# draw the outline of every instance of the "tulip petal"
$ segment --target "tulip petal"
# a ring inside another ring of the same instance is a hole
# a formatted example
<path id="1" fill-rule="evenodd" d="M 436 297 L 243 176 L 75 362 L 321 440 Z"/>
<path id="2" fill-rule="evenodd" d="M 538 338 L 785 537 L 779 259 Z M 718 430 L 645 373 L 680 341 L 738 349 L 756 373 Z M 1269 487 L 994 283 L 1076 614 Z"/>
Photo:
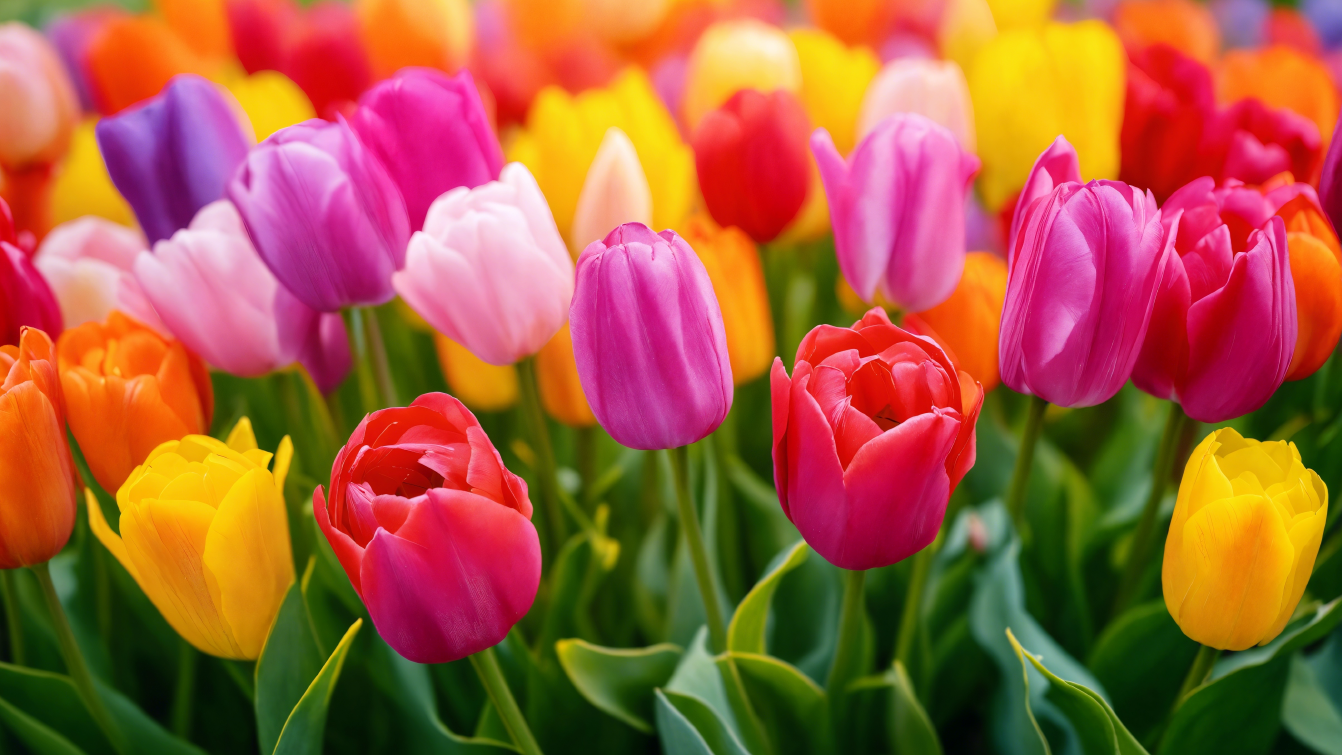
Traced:
<path id="1" fill-rule="evenodd" d="M 47 561 L 63 548 L 73 529 L 75 509 L 74 472 L 60 410 L 34 381 L 26 380 L 0 394 L 0 477 L 0 564 L 0 568 L 16 568 Z M 59 390 L 54 395 L 59 402 Z"/>
<path id="2" fill-rule="evenodd" d="M 828 560 L 836 565 L 847 532 L 844 513 L 847 507 L 844 488 L 844 471 L 840 463 L 831 427 L 819 405 L 808 390 L 810 374 L 794 378 L 792 382 L 787 437 L 787 506 L 785 512 L 809 544 Z"/>
<path id="3" fill-rule="evenodd" d="M 785 515 L 791 519 L 788 501 L 789 484 L 788 479 L 788 451 L 786 442 L 791 402 L 792 381 L 787 374 L 780 357 L 775 357 L 770 371 L 772 434 L 771 456 L 773 463 L 775 488 Z"/>
<path id="4" fill-rule="evenodd" d="M 327 502 L 322 485 L 318 485 L 313 494 L 313 508 L 314 516 L 322 532 L 327 539 L 341 564 L 355 591 L 362 597 L 361 573 L 365 549 L 359 545 L 343 531 L 332 525 L 327 507 Z M 333 482 L 333 486 L 340 483 Z"/>
<path id="5" fill-rule="evenodd" d="M 1047 196 L 1057 186 L 1070 182 L 1082 182 L 1076 150 L 1064 136 L 1058 135 L 1046 150 L 1038 156 L 1017 199 L 1008 238 L 1007 250 L 1008 264 L 1014 263 L 1017 252 L 1017 240 L 1024 218 L 1035 201 Z"/>

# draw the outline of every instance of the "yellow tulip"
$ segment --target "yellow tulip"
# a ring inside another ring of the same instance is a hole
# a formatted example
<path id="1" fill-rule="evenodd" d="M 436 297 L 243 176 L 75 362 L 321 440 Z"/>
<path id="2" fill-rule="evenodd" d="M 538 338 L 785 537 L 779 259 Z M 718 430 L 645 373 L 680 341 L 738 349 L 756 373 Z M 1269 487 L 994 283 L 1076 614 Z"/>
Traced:
<path id="1" fill-rule="evenodd" d="M 283 485 L 294 452 L 287 435 L 274 455 L 258 449 L 249 420 L 242 418 L 224 441 L 197 434 L 160 444 L 117 491 L 120 536 L 112 531 L 91 491 L 86 490 L 91 530 L 134 578 L 171 626 L 199 651 L 224 658 L 251 660 L 258 657 L 294 574 Z M 273 473 L 267 468 L 274 457 Z"/>
<path id="2" fill-rule="evenodd" d="M 131 209 L 112 183 L 97 144 L 94 131 L 97 118 L 91 118 L 78 125 L 73 134 L 69 152 L 58 170 L 51 193 L 50 204 L 53 226 L 88 215 L 96 215 L 127 226 L 134 226 L 134 220 Z"/>
<path id="3" fill-rule="evenodd" d="M 549 203 L 562 237 L 569 238 L 578 199 L 591 164 L 608 130 L 614 126 L 624 132 L 633 143 L 651 191 L 654 228 L 677 227 L 688 213 L 697 189 L 693 154 L 681 138 L 674 120 L 658 97 L 645 73 L 635 67 L 623 71 L 608 87 L 588 90 L 574 96 L 555 86 L 544 88 L 537 96 L 528 113 L 525 129 L 508 144 L 507 160 L 521 162 L 532 172 Z"/>
<path id="4" fill-rule="evenodd" d="M 513 365 L 496 366 L 479 359 L 463 346 L 438 333 L 434 333 L 434 342 L 443 374 L 453 395 L 473 410 L 489 412 L 503 411 L 516 404 L 519 396 L 518 373 Z"/>
<path id="5" fill-rule="evenodd" d="M 736 227 L 720 228 L 705 216 L 695 216 L 688 221 L 682 235 L 698 255 L 707 270 L 721 309 L 734 383 L 741 386 L 768 372 L 776 350 L 768 294 L 756 245 L 745 232 Z"/>
<path id="6" fill-rule="evenodd" d="M 947 0 L 937 32 L 938 44 L 944 57 L 957 63 L 963 70 L 969 70 L 977 52 L 998 34 L 992 11 L 986 0 Z"/>
<path id="7" fill-rule="evenodd" d="M 595 424 L 596 420 L 585 397 L 577 371 L 569 325 L 566 323 L 536 356 L 536 363 L 540 397 L 546 412 L 560 422 L 571 427 L 588 427 Z"/>
<path id="8" fill-rule="evenodd" d="M 1021 28 L 1032 28 L 1041 26 L 1051 18 L 1057 0 L 986 0 L 998 30 Z"/>
<path id="9" fill-rule="evenodd" d="M 829 131 L 838 150 L 845 155 L 857 144 L 857 120 L 867 88 L 880 69 L 880 60 L 866 47 L 848 47 L 830 33 L 814 29 L 797 29 L 788 34 L 796 48 L 800 64 L 802 83 L 799 97 L 814 127 L 824 127 Z"/>
<path id="10" fill-rule="evenodd" d="M 969 72 L 969 84 L 977 130 L 978 153 L 983 163 L 979 184 L 988 209 L 996 211 L 1023 186 L 1036 158 L 1060 134 L 1066 136 L 1077 152 L 1083 178 L 1116 178 L 1119 166 L 1119 134 L 1123 113 L 1127 58 L 1118 37 L 1108 25 L 1094 20 L 1071 24 L 1051 23 L 1040 29 L 1017 29 L 1001 33 L 979 51 Z"/>
<path id="11" fill-rule="evenodd" d="M 1195 448 L 1183 474 L 1167 539 L 1162 572 L 1163 591 L 1167 608 L 1186 635 L 1204 645 L 1224 650 L 1242 650 L 1274 640 L 1292 616 L 1310 578 L 1327 518 L 1328 490 L 1318 475 L 1304 466 L 1295 444 L 1284 441 L 1264 442 L 1244 438 L 1231 428 L 1214 431 Z"/>
<path id="12" fill-rule="evenodd" d="M 802 72 L 797 50 L 791 39 L 777 27 L 754 19 L 717 22 L 703 32 L 692 52 L 687 65 L 681 109 L 687 129 L 692 133 L 704 115 L 720 106 L 739 90 L 749 87 L 766 93 L 781 88 L 798 94 L 802 86 Z"/>
<path id="13" fill-rule="evenodd" d="M 235 98 L 249 119 L 257 141 L 263 140 L 280 129 L 317 117 L 312 103 L 299 87 L 285 75 L 274 71 L 260 71 L 249 76 L 228 76 L 221 82 Z"/>

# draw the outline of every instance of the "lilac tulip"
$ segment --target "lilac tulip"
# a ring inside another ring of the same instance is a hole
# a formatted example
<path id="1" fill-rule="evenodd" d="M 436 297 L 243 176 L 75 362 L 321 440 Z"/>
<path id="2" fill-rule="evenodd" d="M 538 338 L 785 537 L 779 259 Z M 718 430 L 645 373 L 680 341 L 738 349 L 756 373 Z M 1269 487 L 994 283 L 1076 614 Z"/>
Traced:
<path id="1" fill-rule="evenodd" d="M 334 123 L 314 119 L 278 131 L 250 152 L 229 185 L 228 195 L 240 213 L 257 251 L 279 281 L 302 301 L 317 311 L 332 312 L 346 307 L 382 304 L 394 297 L 391 275 L 403 265 L 410 228 L 403 199 L 386 169 L 342 119 Z"/>
<path id="2" fill-rule="evenodd" d="M 405 67 L 392 78 L 379 83 L 360 97 L 359 107 L 351 119 L 351 126 L 370 150 L 381 159 L 404 196 L 412 230 L 422 229 L 430 206 L 441 194 L 458 187 L 474 188 L 497 178 L 504 162 L 503 154 L 471 76 L 465 68 L 451 78 L 434 69 Z"/>
<path id="3" fill-rule="evenodd" d="M 860 143 L 845 163 L 826 129 L 816 129 L 811 140 L 830 208 L 836 251 L 844 277 L 864 301 L 873 301 L 877 292 L 908 311 L 924 311 L 949 298 L 962 275 L 965 252 L 964 211 L 967 187 L 979 168 L 980 160 L 963 150 L 955 136 L 944 127 L 917 113 L 897 113 L 880 122 Z"/>
<path id="4" fill-rule="evenodd" d="M 244 158 L 253 140 L 240 121 L 241 112 L 218 87 L 200 76 L 185 74 L 175 77 L 158 95 L 118 114 L 101 120 L 96 127 L 97 141 L 113 183 L 130 204 L 151 245 L 187 226 L 202 207 L 223 197 L 230 178 Z"/>
<path id="5" fill-rule="evenodd" d="M 709 276 L 694 250 L 670 229 L 657 234 L 640 223 L 627 223 L 613 230 L 604 240 L 592 242 L 578 259 L 576 288 L 569 314 L 575 358 L 582 388 L 598 421 L 615 440 L 628 447 L 647 450 L 679 447 L 700 440 L 715 430 L 729 412 L 733 397 L 733 382 L 721 312 Z"/>

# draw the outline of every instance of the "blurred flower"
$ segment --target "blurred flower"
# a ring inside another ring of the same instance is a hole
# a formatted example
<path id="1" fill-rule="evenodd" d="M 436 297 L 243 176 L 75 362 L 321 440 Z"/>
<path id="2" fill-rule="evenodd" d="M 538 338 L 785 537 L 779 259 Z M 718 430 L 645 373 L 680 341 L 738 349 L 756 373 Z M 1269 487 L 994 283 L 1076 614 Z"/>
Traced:
<path id="1" fill-rule="evenodd" d="M 962 274 L 965 251 L 964 209 L 968 187 L 980 164 L 977 158 L 963 151 L 951 131 L 916 113 L 899 113 L 880 122 L 845 162 L 823 129 L 818 129 L 811 139 L 828 197 L 835 234 L 835 248 L 844 277 L 864 301 L 873 301 L 877 291 L 901 308 L 917 312 L 939 304 L 952 294 Z"/>
<path id="2" fill-rule="evenodd" d="M 945 58 L 955 62 L 966 72 L 970 70 L 974 59 L 980 49 L 997 36 L 998 30 L 992 11 L 986 0 L 946 0 L 939 27 L 936 35 L 939 48 Z"/>
<path id="3" fill-rule="evenodd" d="M 521 163 L 506 165 L 499 179 L 473 189 L 459 187 L 443 195 L 430 207 L 424 229 L 411 238 L 404 269 L 393 276 L 393 284 L 406 303 L 437 330 L 492 365 L 509 365 L 540 350 L 564 323 L 573 291 L 573 264 L 535 180 Z"/>
<path id="4" fill-rule="evenodd" d="M 1191 0 L 1122 0 L 1115 8 L 1113 16 L 1114 29 L 1130 52 L 1139 52 L 1152 44 L 1165 44 L 1204 64 L 1211 64 L 1220 52 L 1221 42 L 1216 20 L 1205 4 Z"/>
<path id="5" fill-rule="evenodd" d="M 65 410 L 50 337 L 37 328 L 23 328 L 16 344 L 0 345 L 0 368 L 6 375 L 0 387 L 0 441 L 6 451 L 0 457 L 0 544 L 0 568 L 13 569 L 48 561 L 62 550 L 71 535 L 75 519 L 75 470 L 66 439 Z"/>
<path id="6" fill-rule="evenodd" d="M 41 34 L 19 22 L 0 23 L 0 102 L 6 103 L 0 111 L 0 168 L 11 171 L 29 166 L 55 162 L 65 154 L 80 111 L 74 89 L 57 53 Z"/>
<path id="7" fill-rule="evenodd" d="M 616 441 L 628 447 L 645 450 L 674 448 L 698 441 L 715 430 L 730 410 L 733 392 L 732 375 L 721 312 L 705 267 L 688 244 L 671 230 L 655 233 L 642 224 L 630 223 L 615 229 L 603 240 L 590 244 L 578 260 L 577 283 L 570 312 L 574 352 L 583 390 L 599 423 Z"/>
<path id="8" fill-rule="evenodd" d="M 88 50 L 93 40 L 106 24 L 115 18 L 123 18 L 129 15 L 123 8 L 113 5 L 91 5 L 70 13 L 62 13 L 51 20 L 44 29 L 44 34 L 61 58 L 77 96 L 82 110 L 86 112 L 96 110 L 89 79 Z"/>
<path id="9" fill-rule="evenodd" d="M 602 239 L 613 229 L 627 222 L 652 223 L 652 205 L 651 190 L 641 165 L 636 149 L 625 133 L 613 126 L 607 131 L 589 168 L 579 195 L 569 236 L 570 248 L 576 256 L 591 242 Z"/>
<path id="10" fill-rule="evenodd" d="M 1280 179 L 1261 188 L 1267 191 L 1265 198 L 1275 208 L 1272 212 L 1284 220 L 1290 255 L 1290 268 L 1294 283 L 1298 334 L 1286 380 L 1298 380 L 1309 376 L 1321 368 L 1333 353 L 1342 334 L 1342 249 L 1333 226 L 1325 216 L 1312 186 Z"/>
<path id="11" fill-rule="evenodd" d="M 1001 208 L 1027 177 L 1034 159 L 1060 133 L 1076 146 L 1084 176 L 1099 178 L 1115 177 L 1119 167 L 1119 133 L 1122 122 L 1126 57 L 1118 39 L 1110 28 L 1099 21 L 1085 21 L 1073 24 L 1050 23 L 1041 29 L 1021 29 L 1004 32 L 984 46 L 967 72 L 977 129 L 978 153 L 984 164 L 979 186 L 988 209 L 995 211 Z"/>
<path id="12" fill-rule="evenodd" d="M 1120 137 L 1121 157 L 1119 179 L 1129 184 L 1151 190 L 1160 203 L 1199 174 L 1203 163 L 1200 153 L 1208 126 L 1216 117 L 1211 71 L 1204 65 L 1163 42 L 1130 52 L 1123 121 Z"/>
<path id="13" fill-rule="evenodd" d="M 693 216 L 686 224 L 683 239 L 694 249 L 708 274 L 721 310 L 733 378 L 736 385 L 748 383 L 766 373 L 776 350 L 773 325 L 763 271 L 755 243 L 737 227 L 719 228 L 704 216 Z"/>
<path id="14" fill-rule="evenodd" d="M 1227 48 L 1246 48 L 1259 46 L 1263 39 L 1263 28 L 1269 13 L 1269 3 L 1262 0 L 1210 0 L 1209 6 L 1216 18 Z"/>
<path id="15" fill-rule="evenodd" d="M 281 71 L 285 63 L 287 36 L 293 34 L 303 19 L 295 0 L 224 0 L 224 10 L 235 55 L 245 71 L 250 74 L 268 70 Z"/>
<path id="16" fill-rule="evenodd" d="M 516 368 L 511 364 L 499 366 L 487 363 L 475 356 L 464 346 L 438 333 L 434 333 L 434 342 L 441 370 L 452 393 L 466 405 L 478 411 L 499 412 L 508 409 L 517 403 L 519 395 L 519 386 Z"/>
<path id="17" fill-rule="evenodd" d="M 410 231 L 405 205 L 389 173 L 343 120 L 333 123 L 315 120 L 281 130 L 251 150 L 228 185 L 227 195 L 239 211 L 257 251 L 283 286 L 314 310 L 332 312 L 345 307 L 383 304 L 394 296 L 390 276 L 403 266 Z"/>
<path id="18" fill-rule="evenodd" d="M 1265 442 L 1244 438 L 1231 427 L 1213 431 L 1194 449 L 1183 473 L 1164 551 L 1162 583 L 1167 608 L 1184 633 L 1197 642 L 1222 650 L 1243 650 L 1268 643 L 1280 633 L 1294 613 L 1311 574 L 1327 518 L 1328 491 L 1318 474 L 1304 467 L 1296 445 L 1285 441 Z"/>
<path id="19" fill-rule="evenodd" d="M 1318 56 L 1323 52 L 1319 34 L 1312 25 L 1309 19 L 1298 10 L 1292 7 L 1274 7 L 1269 14 L 1265 26 L 1265 44 L 1269 46 L 1280 45 L 1293 48 L 1307 55 Z"/>
<path id="20" fill-rule="evenodd" d="M 151 15 L 139 15 L 112 19 L 106 23 L 89 44 L 87 55 L 89 84 L 93 101 L 99 112 L 105 115 L 114 114 L 134 104 L 158 94 L 174 76 L 184 73 L 209 74 L 213 67 L 190 50 L 161 18 Z"/>
<path id="21" fill-rule="evenodd" d="M 336 0 L 321 0 L 307 8 L 289 28 L 288 40 L 284 50 L 283 72 L 306 93 L 319 117 L 331 118 L 351 106 L 374 81 L 372 67 L 368 53 L 360 42 L 358 20 L 349 4 Z"/>
<path id="22" fill-rule="evenodd" d="M 625 0 L 582 0 L 582 24 L 592 30 L 600 39 L 617 44 L 635 42 L 654 32 L 676 0 L 642 0 L 636 3 Z"/>
<path id="23" fill-rule="evenodd" d="M 289 588 L 295 578 L 283 486 L 294 454 L 290 438 L 285 435 L 275 454 L 259 450 L 249 420 L 243 416 L 229 433 L 227 442 L 194 433 L 156 447 L 118 490 L 119 535 L 111 530 L 92 491 L 86 492 L 90 529 L 136 581 L 171 626 L 199 651 L 223 658 L 249 660 L 258 658 Z"/>
<path id="24" fill-rule="evenodd" d="M 385 79 L 404 67 L 415 66 L 436 68 L 452 73 L 465 64 L 471 50 L 473 26 L 471 7 L 468 0 L 354 0 L 353 5 L 360 24 L 360 35 L 369 57 L 375 79 Z"/>
<path id="25" fill-rule="evenodd" d="M 860 137 L 858 126 L 859 114 L 868 88 L 880 68 L 879 59 L 866 47 L 849 48 L 833 36 L 821 31 L 810 29 L 795 29 L 789 35 L 797 50 L 802 80 L 799 98 L 813 126 L 826 128 L 832 135 L 841 154 L 848 154 Z"/>
<path id="26" fill-rule="evenodd" d="M 998 343 L 1002 312 L 1007 283 L 1007 266 L 1001 258 L 989 252 L 971 252 L 966 255 L 963 274 L 952 295 L 943 302 L 925 311 L 905 315 L 904 327 L 917 334 L 926 335 L 937 341 L 956 365 L 982 384 L 983 392 L 990 392 L 1000 383 Z"/>
<path id="27" fill-rule="evenodd" d="M 153 0 L 153 5 L 175 34 L 191 50 L 202 58 L 220 60 L 232 54 L 232 48 L 223 0 Z"/>
<path id="28" fill-rule="evenodd" d="M 775 484 L 783 511 L 813 548 L 832 565 L 855 571 L 891 565 L 930 545 L 939 530 L 951 492 L 975 461 L 975 426 L 982 403 L 982 389 L 966 372 L 958 372 L 944 352 L 931 339 L 913 335 L 891 324 L 883 309 L 873 308 L 850 329 L 820 324 L 800 343 L 790 379 L 779 357 L 774 360 L 771 375 Z"/>
<path id="29" fill-rule="evenodd" d="M 177 229 L 185 228 L 200 209 L 224 196 L 225 188 L 250 147 L 251 140 L 239 121 L 237 109 L 215 84 L 193 74 L 174 78 L 160 94 L 120 114 L 99 120 L 96 130 L 99 146 L 113 182 L 130 203 L 150 243 L 170 237 Z"/>
<path id="30" fill-rule="evenodd" d="M 126 226 L 134 224 L 133 212 L 112 182 L 98 147 L 95 132 L 97 120 L 90 118 L 79 124 L 74 131 L 69 151 L 55 175 L 50 194 L 50 218 L 54 226 L 89 215 L 96 215 Z"/>
<path id="31" fill-rule="evenodd" d="M 740 89 L 753 89 L 766 93 L 778 89 L 799 93 L 802 86 L 802 75 L 798 52 L 792 40 L 778 28 L 754 19 L 717 22 L 703 32 L 689 59 L 682 102 L 683 121 L 690 132 L 695 131 L 703 117 L 726 102 Z"/>
<path id="32" fill-rule="evenodd" d="M 1250 97 L 1257 98 L 1270 107 L 1288 109 L 1314 122 L 1326 148 L 1339 116 L 1339 94 L 1328 71 L 1318 60 L 1288 47 L 1273 46 L 1257 50 L 1232 50 L 1222 58 L 1216 70 L 1217 96 L 1221 102 L 1233 102 Z M 1297 174 L 1309 181 L 1313 176 Z"/>
<path id="33" fill-rule="evenodd" d="M 213 392 L 206 365 L 179 342 L 165 338 L 114 310 L 104 323 L 88 322 L 64 332 L 57 343 L 58 364 L 68 412 L 69 426 L 96 480 L 106 491 L 118 490 L 135 467 L 144 462 L 159 444 L 208 431 L 213 413 Z"/>
<path id="34" fill-rule="evenodd" d="M 998 29 L 1003 31 L 1021 28 L 1036 28 L 1044 25 L 1052 15 L 1057 0 L 987 0 Z"/>
<path id="35" fill-rule="evenodd" d="M 1317 128 L 1306 118 L 1286 109 L 1271 109 L 1256 99 L 1249 97 L 1221 110 L 1209 123 L 1201 150 L 1202 169 L 1199 173 L 1212 175 L 1222 182 L 1229 179 L 1238 179 L 1250 183 L 1263 183 L 1284 170 L 1303 177 L 1316 177 L 1320 169 L 1323 149 Z"/>
<path id="36" fill-rule="evenodd" d="M 917 113 L 950 130 L 966 153 L 975 153 L 976 139 L 973 110 L 965 75 L 955 62 L 915 58 L 902 58 L 890 61 L 878 73 L 864 96 L 857 124 L 857 136 L 859 140 L 871 133 L 882 120 L 896 113 Z M 836 141 L 840 154 L 848 154 Z"/>
<path id="37" fill-rule="evenodd" d="M 815 26 L 844 43 L 852 45 L 861 44 L 873 46 L 885 41 L 895 19 L 897 3 L 886 0 L 807 0 L 806 7 Z"/>
<path id="38" fill-rule="evenodd" d="M 450 662 L 498 644 L 532 606 L 541 575 L 541 551 L 525 482 L 507 469 L 475 417 L 457 400 L 440 392 L 422 395 L 409 406 L 384 409 L 365 416 L 335 460 L 328 499 L 320 485 L 313 495 L 314 514 L 357 593 L 361 596 L 381 637 L 405 658 L 422 663 Z"/>
<path id="39" fill-rule="evenodd" d="M 88 322 L 102 322 L 116 309 L 165 335 L 166 330 L 132 274 L 134 259 L 147 245 L 142 235 L 137 231 L 98 217 L 88 216 L 57 226 L 44 238 L 33 260 L 34 265 L 50 285 L 60 308 L 63 321 L 68 328 Z"/>
<path id="40" fill-rule="evenodd" d="M 1330 0 L 1302 0 L 1300 8 L 1308 19 L 1326 47 L 1332 48 L 1342 41 L 1342 7 Z"/>
<path id="41" fill-rule="evenodd" d="M 283 74 L 273 71 L 262 71 L 245 77 L 226 78 L 225 85 L 247 116 L 256 139 L 265 139 L 280 129 L 314 118 L 316 114 L 309 99 L 295 83 Z"/>
<path id="42" fill-rule="evenodd" d="M 705 204 L 715 221 L 724 226 L 737 225 L 759 243 L 771 241 L 793 220 L 806 198 L 810 177 L 810 167 L 806 155 L 806 142 L 810 129 L 806 114 L 794 96 L 785 90 L 777 90 L 765 95 L 751 88 L 736 92 L 721 108 L 709 112 L 701 121 L 693 136 L 696 167 Z"/>
<path id="43" fill-rule="evenodd" d="M 19 345 L 23 327 L 32 327 L 59 336 L 64 326 L 60 309 L 51 288 L 25 252 L 20 249 L 10 241 L 0 240 L 0 345 Z M 0 200 L 0 209 L 4 202 Z"/>
<path id="44" fill-rule="evenodd" d="M 1092 181 L 1084 185 L 1065 177 L 1078 174 L 1076 154 L 1064 138 L 1060 137 L 1039 159 L 1017 206 L 1009 252 L 1009 276 L 1002 316 L 999 357 L 1002 380 L 1009 388 L 1066 407 L 1097 405 L 1113 396 L 1129 378 L 1147 330 L 1173 238 L 1166 240 L 1154 196 L 1117 181 Z"/>
<path id="45" fill-rule="evenodd" d="M 596 419 L 584 395 L 576 364 L 569 323 L 565 324 L 538 353 L 536 364 L 540 397 L 545 411 L 560 422 L 571 427 L 588 427 L 596 424 Z"/>

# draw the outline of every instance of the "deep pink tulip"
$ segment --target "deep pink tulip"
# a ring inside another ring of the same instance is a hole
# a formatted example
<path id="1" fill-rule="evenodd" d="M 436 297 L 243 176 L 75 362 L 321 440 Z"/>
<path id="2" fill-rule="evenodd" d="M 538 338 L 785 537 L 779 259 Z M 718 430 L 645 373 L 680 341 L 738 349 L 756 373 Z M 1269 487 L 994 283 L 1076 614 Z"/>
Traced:
<path id="1" fill-rule="evenodd" d="M 1232 249 L 1230 229 L 1222 221 L 1212 178 L 1199 178 L 1174 193 L 1162 208 L 1162 221 L 1167 233 L 1175 235 L 1175 254 L 1169 255 L 1146 338 L 1131 376 L 1136 386 L 1154 396 L 1178 401 L 1190 418 L 1215 424 L 1259 409 L 1285 379 L 1295 346 L 1297 332 L 1295 295 L 1284 223 L 1275 215 L 1249 236 L 1247 250 L 1237 255 Z"/>
<path id="2" fill-rule="evenodd" d="M 613 230 L 604 240 L 592 242 L 578 258 L 576 286 L 569 314 L 576 365 L 583 390 L 597 420 L 616 441 L 635 449 L 666 449 L 690 444 L 712 433 L 727 415 L 733 401 L 733 382 L 721 312 L 709 275 L 693 249 L 671 229 L 656 233 L 640 223 L 627 223 Z"/>
<path id="3" fill-rule="evenodd" d="M 811 137 L 811 148 L 818 164 L 830 210 L 836 253 L 845 279 L 865 301 L 873 301 L 877 291 L 907 311 L 923 311 L 941 303 L 953 293 L 963 271 L 965 252 L 965 207 L 967 187 L 981 165 L 978 158 L 964 151 L 952 131 L 917 113 L 898 113 L 881 121 L 861 142 L 846 161 L 836 149 L 828 131 L 818 128 Z"/>
<path id="4" fill-rule="evenodd" d="M 366 92 L 359 100 L 359 107 L 351 119 L 351 125 L 371 151 L 383 161 L 405 200 L 412 229 L 423 229 L 430 205 L 441 195 L 457 187 L 473 188 L 497 179 L 504 163 L 502 152 L 470 73 L 464 69 L 450 77 L 433 68 L 406 68 Z"/>
<path id="5" fill-rule="evenodd" d="M 420 395 L 409 407 L 387 408 L 365 416 L 333 464 L 329 501 L 320 485 L 313 495 L 314 516 L 384 640 L 406 658 L 423 664 L 454 661 L 499 643 L 532 606 L 541 575 L 541 552 L 525 481 L 505 469 L 501 458 L 474 416 L 457 399 L 440 393 Z"/>
<path id="6" fill-rule="evenodd" d="M 18 345 L 22 328 L 28 326 L 43 330 L 54 339 L 63 331 L 63 323 L 59 307 L 51 289 L 25 253 L 12 243 L 0 239 L 0 345 Z"/>
<path id="7" fill-rule="evenodd" d="M 983 398 L 982 387 L 966 373 L 958 370 L 934 340 L 912 334 L 892 324 L 882 308 L 873 308 L 851 328 L 818 325 L 801 342 L 790 379 L 780 358 L 775 358 L 771 375 L 775 483 L 782 508 L 808 543 L 830 563 L 852 571 L 891 565 L 929 545 L 939 531 L 951 493 L 975 460 L 975 429 Z"/>
<path id="8" fill-rule="evenodd" d="M 1322 142 L 1317 126 L 1307 118 L 1284 108 L 1271 108 L 1253 97 L 1233 103 L 1222 110 L 1208 123 L 1201 152 L 1202 166 L 1201 174 L 1213 176 L 1220 184 L 1232 178 L 1251 184 L 1262 184 L 1282 171 L 1291 171 L 1297 180 L 1309 182 L 1316 180 L 1323 159 Z"/>
<path id="9" fill-rule="evenodd" d="M 1082 183 L 1077 156 L 1074 149 L 1061 134 L 1037 159 L 1017 199 L 1007 242 L 1008 263 L 1015 259 L 1017 251 L 1017 240 L 1022 221 L 1035 201 L 1046 197 L 1058 186 L 1065 183 Z"/>
<path id="10" fill-rule="evenodd" d="M 1035 395 L 1061 406 L 1091 406 L 1113 397 L 1130 376 L 1151 319 L 1151 313 L 1173 239 L 1166 240 L 1154 196 L 1117 181 L 1058 182 L 1056 177 L 1077 175 L 1075 151 L 1061 138 L 1038 159 L 1016 209 L 1015 231 L 1009 254 L 1009 274 L 999 341 L 999 358 L 1003 382 L 1017 392 Z M 1055 184 L 1049 192 L 1036 196 L 1035 185 Z"/>

